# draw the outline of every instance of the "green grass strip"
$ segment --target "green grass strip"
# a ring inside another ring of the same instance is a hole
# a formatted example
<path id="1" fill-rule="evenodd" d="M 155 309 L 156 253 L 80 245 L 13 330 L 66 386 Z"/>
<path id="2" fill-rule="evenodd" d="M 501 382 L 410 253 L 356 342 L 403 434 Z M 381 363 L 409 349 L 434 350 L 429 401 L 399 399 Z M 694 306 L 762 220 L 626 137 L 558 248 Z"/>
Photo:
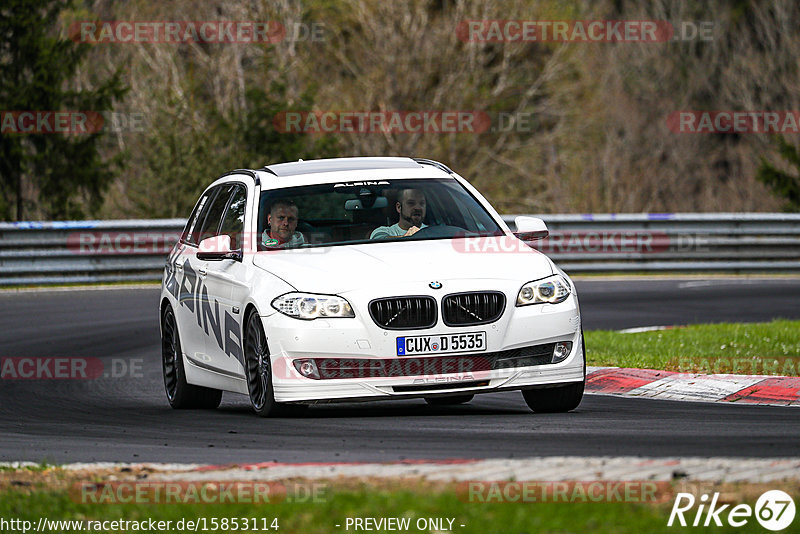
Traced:
<path id="1" fill-rule="evenodd" d="M 592 366 L 612 366 L 657 369 L 674 371 L 708 373 L 800 376 L 800 321 L 775 320 L 768 323 L 729 323 L 694 325 L 675 329 L 636 333 L 622 333 L 611 331 L 587 331 L 585 335 L 588 364 Z"/>
<path id="2" fill-rule="evenodd" d="M 66 491 L 39 490 L 30 493 L 12 489 L 0 492 L 0 517 L 28 520 L 35 525 L 41 517 L 64 520 L 140 520 L 173 521 L 173 531 L 176 521 L 203 518 L 207 527 L 211 526 L 211 519 L 234 518 L 256 520 L 259 530 L 226 528 L 209 529 L 204 532 L 266 532 L 261 526 L 271 526 L 277 517 L 279 529 L 267 531 L 279 534 L 302 534 L 364 532 L 345 528 L 347 518 L 409 518 L 411 528 L 394 532 L 437 532 L 428 523 L 417 523 L 421 519 L 433 518 L 448 526 L 448 519 L 453 519 L 452 530 L 437 530 L 457 534 L 574 532 L 579 533 L 639 534 L 677 531 L 666 526 L 672 503 L 584 502 L 485 503 L 471 502 L 465 496 L 450 489 L 439 492 L 413 488 L 396 490 L 365 488 L 332 491 L 316 502 L 286 502 L 275 504 L 86 504 L 75 502 Z M 715 532 L 756 532 L 758 524 L 752 519 L 745 528 L 710 529 Z M 63 528 L 63 532 L 77 531 Z M 429 526 L 419 530 L 418 525 Z"/>

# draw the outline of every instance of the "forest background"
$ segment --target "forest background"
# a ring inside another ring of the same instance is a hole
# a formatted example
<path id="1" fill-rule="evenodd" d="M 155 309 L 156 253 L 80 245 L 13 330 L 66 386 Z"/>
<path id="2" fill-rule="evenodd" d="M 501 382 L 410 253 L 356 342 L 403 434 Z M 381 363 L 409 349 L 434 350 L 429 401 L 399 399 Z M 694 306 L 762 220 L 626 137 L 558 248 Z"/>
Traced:
<path id="1" fill-rule="evenodd" d="M 0 139 L 0 220 L 185 217 L 202 189 L 223 172 L 302 158 L 391 155 L 424 157 L 442 161 L 472 182 L 503 213 L 658 212 L 739 212 L 797 210 L 797 134 L 779 138 L 763 133 L 677 133 L 668 127 L 669 115 L 686 110 L 800 110 L 800 3 L 792 1 L 724 0 L 685 2 L 670 0 L 463 1 L 297 0 L 207 1 L 5 0 L 0 8 L 0 110 L 95 109 L 107 117 L 102 132 L 89 136 L 1 134 Z M 463 23 L 470 20 L 667 20 L 676 32 L 667 42 L 482 42 L 463 39 Z M 277 21 L 286 31 L 276 43 L 75 43 L 74 27 L 79 21 Z M 301 110 L 386 112 L 468 110 L 488 115 L 492 126 L 481 132 L 381 132 L 285 133 L 275 126 L 282 113 Z"/>

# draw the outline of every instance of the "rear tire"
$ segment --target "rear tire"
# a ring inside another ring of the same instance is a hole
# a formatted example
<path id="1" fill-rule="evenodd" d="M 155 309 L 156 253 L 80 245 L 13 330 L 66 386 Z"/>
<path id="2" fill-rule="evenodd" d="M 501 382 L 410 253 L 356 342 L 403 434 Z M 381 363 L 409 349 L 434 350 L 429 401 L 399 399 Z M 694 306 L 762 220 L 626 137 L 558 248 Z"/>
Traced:
<path id="1" fill-rule="evenodd" d="M 432 406 L 443 406 L 463 404 L 470 402 L 474 397 L 473 393 L 466 395 L 453 396 L 441 397 L 425 397 L 426 403 Z"/>
<path id="2" fill-rule="evenodd" d="M 186 377 L 183 361 L 180 339 L 174 313 L 169 304 L 163 312 L 161 333 L 162 337 L 162 369 L 166 395 L 171 407 L 175 409 L 214 409 L 219 406 L 222 396 L 222 391 L 210 388 L 188 384 Z"/>
<path id="3" fill-rule="evenodd" d="M 532 411 L 539 413 L 561 413 L 570 411 L 578 407 L 582 399 L 585 387 L 586 376 L 586 356 L 585 345 L 582 332 L 581 338 L 583 361 L 584 376 L 583 381 L 556 387 L 550 388 L 523 390 L 522 392 L 524 400 Z"/>

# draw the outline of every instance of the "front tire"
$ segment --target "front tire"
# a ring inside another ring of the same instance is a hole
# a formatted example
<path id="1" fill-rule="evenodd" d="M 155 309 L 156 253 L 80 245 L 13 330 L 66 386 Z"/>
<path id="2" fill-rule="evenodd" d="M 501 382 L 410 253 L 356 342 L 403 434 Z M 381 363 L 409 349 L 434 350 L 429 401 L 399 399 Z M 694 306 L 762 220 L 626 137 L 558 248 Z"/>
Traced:
<path id="1" fill-rule="evenodd" d="M 522 392 L 525 401 L 531 410 L 538 413 L 558 413 L 567 412 L 576 408 L 581 402 L 584 390 L 584 381 L 552 388 L 524 390 Z"/>
<path id="2" fill-rule="evenodd" d="M 163 312 L 161 333 L 162 337 L 162 369 L 166 395 L 171 407 L 175 409 L 213 409 L 219 406 L 222 396 L 222 391 L 204 387 L 187 384 L 179 335 L 174 313 L 169 304 Z"/>
<path id="3" fill-rule="evenodd" d="M 550 388 L 523 390 L 522 392 L 524 400 L 531 410 L 538 413 L 561 413 L 570 411 L 578 407 L 582 399 L 585 387 L 586 353 L 583 332 L 581 338 L 583 361 L 584 377 L 583 381 L 556 387 Z"/>
<path id="4" fill-rule="evenodd" d="M 267 417 L 278 413 L 280 406 L 274 399 L 271 361 L 266 337 L 258 314 L 254 310 L 248 317 L 246 325 L 244 350 L 245 356 L 245 366 L 249 396 L 252 408 L 260 417 Z"/>

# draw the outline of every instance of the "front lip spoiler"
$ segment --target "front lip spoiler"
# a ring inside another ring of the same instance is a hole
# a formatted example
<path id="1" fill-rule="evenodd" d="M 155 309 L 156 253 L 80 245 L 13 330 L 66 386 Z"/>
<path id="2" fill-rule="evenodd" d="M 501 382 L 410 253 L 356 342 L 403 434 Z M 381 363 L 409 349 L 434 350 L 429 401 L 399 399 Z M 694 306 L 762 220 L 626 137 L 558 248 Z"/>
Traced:
<path id="1" fill-rule="evenodd" d="M 467 394 L 495 393 L 509 391 L 520 391 L 534 389 L 547 389 L 582 382 L 581 380 L 574 380 L 555 383 L 527 386 L 511 386 L 468 388 L 453 390 L 432 390 L 429 392 L 393 394 L 386 396 L 386 391 L 380 391 L 385 395 L 366 397 L 361 396 L 351 397 L 340 397 L 333 399 L 327 399 L 303 401 L 290 401 L 286 404 L 303 404 L 312 405 L 321 404 L 356 403 L 379 402 L 393 402 L 399 399 L 414 399 L 438 396 L 451 396 Z"/>
<path id="2" fill-rule="evenodd" d="M 457 380 L 446 382 L 418 384 L 381 385 L 362 384 L 372 390 L 383 395 L 389 395 L 395 398 L 422 397 L 430 394 L 445 393 L 470 393 L 493 392 L 502 390 L 504 385 L 519 378 L 524 371 L 519 371 L 509 376 L 493 378 L 488 378 L 469 376 L 462 380 Z M 419 392 L 411 391 L 397 391 L 397 387 L 417 387 Z M 519 389 L 510 386 L 509 389 Z"/>

